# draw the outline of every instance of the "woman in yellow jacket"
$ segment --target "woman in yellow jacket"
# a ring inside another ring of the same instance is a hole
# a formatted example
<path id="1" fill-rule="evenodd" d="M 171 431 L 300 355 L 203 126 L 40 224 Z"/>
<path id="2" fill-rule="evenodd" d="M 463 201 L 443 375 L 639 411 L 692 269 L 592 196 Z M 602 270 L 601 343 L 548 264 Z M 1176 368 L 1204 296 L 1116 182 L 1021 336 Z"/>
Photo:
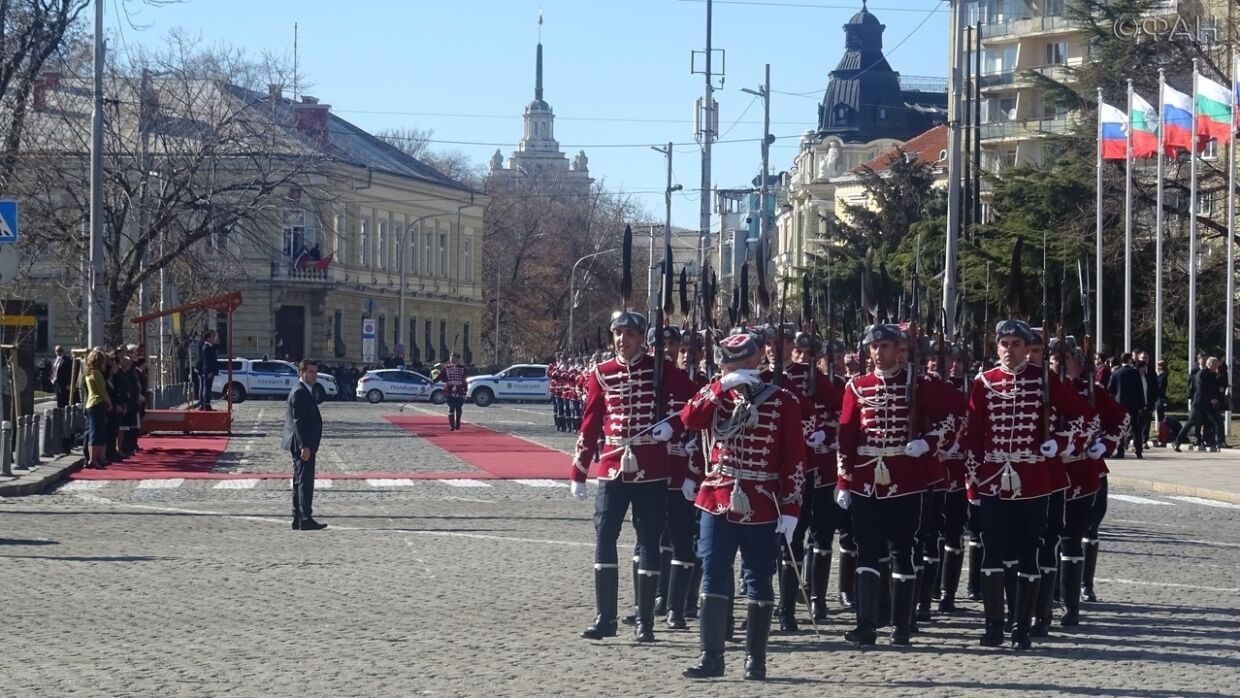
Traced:
<path id="1" fill-rule="evenodd" d="M 86 468 L 106 468 L 105 454 L 108 438 L 108 416 L 112 408 L 104 373 L 107 367 L 108 357 L 102 348 L 96 347 L 89 354 L 86 360 L 86 425 L 85 436 L 89 457 Z"/>

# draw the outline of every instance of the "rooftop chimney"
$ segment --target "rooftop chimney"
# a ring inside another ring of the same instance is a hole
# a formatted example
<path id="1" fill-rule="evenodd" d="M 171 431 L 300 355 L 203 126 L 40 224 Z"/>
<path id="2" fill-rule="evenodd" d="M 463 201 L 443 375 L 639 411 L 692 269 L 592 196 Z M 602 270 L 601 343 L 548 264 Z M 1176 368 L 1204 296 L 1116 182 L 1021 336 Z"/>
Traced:
<path id="1" fill-rule="evenodd" d="M 270 100 L 274 103 L 279 103 L 282 99 L 282 85 L 280 84 L 273 83 L 268 85 L 268 92 Z"/>
<path id="2" fill-rule="evenodd" d="M 293 105 L 295 124 L 296 128 L 322 143 L 326 143 L 328 139 L 328 127 L 330 120 L 330 105 L 320 104 L 317 98 L 309 96 L 302 96 L 302 101 Z"/>

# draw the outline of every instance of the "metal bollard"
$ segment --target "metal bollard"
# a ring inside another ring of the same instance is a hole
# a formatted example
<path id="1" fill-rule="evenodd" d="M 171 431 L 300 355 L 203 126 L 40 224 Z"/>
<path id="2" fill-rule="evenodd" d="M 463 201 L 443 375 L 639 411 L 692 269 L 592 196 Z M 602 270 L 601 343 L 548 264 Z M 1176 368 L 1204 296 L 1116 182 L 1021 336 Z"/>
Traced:
<path id="1" fill-rule="evenodd" d="M 33 467 L 41 464 L 40 447 L 40 436 L 41 432 L 42 416 L 38 414 L 32 414 L 30 417 L 30 422 L 28 438 L 29 465 Z"/>
<path id="2" fill-rule="evenodd" d="M 5 419 L 0 425 L 0 474 L 7 476 L 12 476 L 12 445 L 13 423 Z"/>
<path id="3" fill-rule="evenodd" d="M 21 415 L 13 425 L 13 432 L 14 446 L 13 451 L 14 467 L 17 469 L 26 469 L 25 452 L 25 417 Z"/>
<path id="4" fill-rule="evenodd" d="M 56 455 L 55 444 L 55 421 L 53 417 L 53 409 L 44 410 L 41 433 L 42 439 L 42 457 L 50 458 Z"/>

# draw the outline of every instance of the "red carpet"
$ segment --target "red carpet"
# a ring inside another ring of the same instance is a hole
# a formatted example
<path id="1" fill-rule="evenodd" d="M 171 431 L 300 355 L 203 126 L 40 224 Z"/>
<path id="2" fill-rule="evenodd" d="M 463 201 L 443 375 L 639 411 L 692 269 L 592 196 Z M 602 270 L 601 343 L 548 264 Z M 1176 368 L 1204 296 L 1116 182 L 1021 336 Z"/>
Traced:
<path id="1" fill-rule="evenodd" d="M 564 479 L 568 477 L 572 459 L 566 454 L 517 437 L 470 424 L 463 424 L 459 431 L 451 432 L 444 417 L 418 416 L 388 416 L 390 422 L 407 430 L 427 443 L 440 448 L 482 471 L 475 474 L 436 474 L 437 478 L 466 477 L 482 479 Z M 415 477 L 426 477 L 431 474 L 420 474 Z"/>
<path id="2" fill-rule="evenodd" d="M 228 436 L 147 435 L 141 438 L 141 451 L 122 462 L 113 464 L 102 470 L 83 469 L 71 475 L 72 479 L 91 480 L 124 480 L 177 478 L 207 478 L 238 477 L 239 474 L 212 473 L 211 470 L 219 456 L 227 448 Z"/>

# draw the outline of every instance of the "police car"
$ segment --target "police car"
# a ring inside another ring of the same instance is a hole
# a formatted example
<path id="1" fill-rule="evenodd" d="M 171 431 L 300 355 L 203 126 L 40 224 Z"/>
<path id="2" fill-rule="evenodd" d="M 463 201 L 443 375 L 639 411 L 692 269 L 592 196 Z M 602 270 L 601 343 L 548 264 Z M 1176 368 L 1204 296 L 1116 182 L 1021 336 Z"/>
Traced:
<path id="1" fill-rule="evenodd" d="M 250 397 L 263 397 L 267 396 L 286 397 L 299 380 L 298 370 L 294 364 L 277 360 L 254 360 L 236 357 L 232 361 L 232 378 L 230 383 L 227 362 L 220 360 L 217 364 L 217 372 L 212 385 L 212 392 L 222 396 L 228 391 L 234 404 L 243 402 Z M 338 386 L 333 376 L 319 372 L 317 384 L 311 389 L 318 403 L 338 394 Z"/>
<path id="2" fill-rule="evenodd" d="M 480 375 L 467 378 L 467 398 L 479 407 L 489 406 L 498 400 L 546 402 L 550 400 L 550 384 L 547 374 L 547 366 L 542 364 L 520 364 L 511 366 L 503 371 L 493 375 Z"/>
<path id="3" fill-rule="evenodd" d="M 403 369 L 380 369 L 368 371 L 359 379 L 355 394 L 358 399 L 364 399 L 373 404 L 389 400 L 408 402 L 419 400 L 428 400 L 442 405 L 442 383 L 434 383 L 427 377 L 419 373 Z"/>

